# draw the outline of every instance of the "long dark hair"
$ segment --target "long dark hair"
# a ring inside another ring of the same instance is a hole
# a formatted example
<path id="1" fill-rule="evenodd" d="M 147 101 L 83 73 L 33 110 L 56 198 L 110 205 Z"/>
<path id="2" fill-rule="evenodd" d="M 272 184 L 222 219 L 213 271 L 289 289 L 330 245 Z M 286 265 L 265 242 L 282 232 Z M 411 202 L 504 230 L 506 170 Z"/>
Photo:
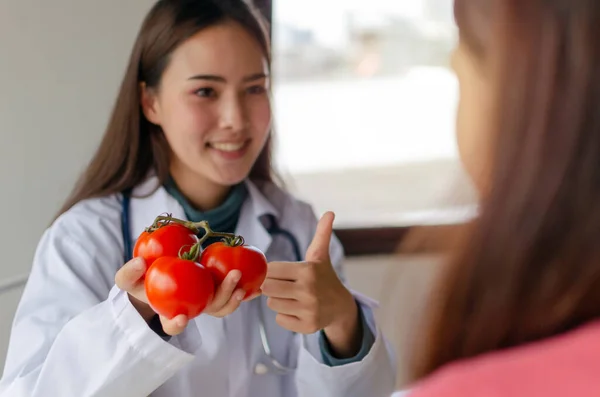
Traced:
<path id="1" fill-rule="evenodd" d="M 137 36 L 121 86 L 106 131 L 97 151 L 64 205 L 58 213 L 61 214 L 83 199 L 108 195 L 131 189 L 144 180 L 153 168 L 162 183 L 169 177 L 169 152 L 167 142 L 161 129 L 146 120 L 141 110 L 140 95 L 140 83 L 144 82 L 150 89 L 158 86 L 171 54 L 180 44 L 201 30 L 227 20 L 235 21 L 245 28 L 259 43 L 269 64 L 271 59 L 270 44 L 267 24 L 262 15 L 243 0 L 160 0 L 155 4 L 146 17 Z M 276 176 L 272 166 L 272 138 L 270 137 L 250 172 L 250 178 L 259 181 L 272 181 Z"/>
<path id="2" fill-rule="evenodd" d="M 425 332 L 418 336 L 413 378 L 417 379 L 427 375 L 449 362 L 524 344 L 566 332 L 600 317 L 600 44 L 600 3 L 596 0 L 455 0 L 455 12 L 461 39 L 480 60 L 494 87 L 495 113 L 490 123 L 495 140 L 489 191 L 483 192 L 479 217 L 471 224 L 465 240 L 443 272 L 443 277 L 432 299 Z"/>

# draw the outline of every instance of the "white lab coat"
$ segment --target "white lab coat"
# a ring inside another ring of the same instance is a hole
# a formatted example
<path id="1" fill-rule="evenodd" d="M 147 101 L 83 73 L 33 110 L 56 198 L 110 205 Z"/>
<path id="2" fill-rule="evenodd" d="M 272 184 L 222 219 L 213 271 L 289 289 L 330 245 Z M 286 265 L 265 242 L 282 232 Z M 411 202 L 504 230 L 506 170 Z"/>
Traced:
<path id="1" fill-rule="evenodd" d="M 243 303 L 237 311 L 223 319 L 202 315 L 193 320 L 182 334 L 165 341 L 151 330 L 130 303 L 126 294 L 114 285 L 114 275 L 123 262 L 123 242 L 121 230 L 121 195 L 83 201 L 59 218 L 44 234 L 37 249 L 31 273 L 15 316 L 4 374 L 0 382 L 0 397 L 175 397 L 201 396 L 220 397 L 273 397 L 278 396 L 387 397 L 392 394 L 395 381 L 395 365 L 392 351 L 373 319 L 373 301 L 356 294 L 376 339 L 369 353 L 362 361 L 336 367 L 323 364 L 318 344 L 318 334 L 303 336 L 285 330 L 276 324 L 274 313 L 266 307 L 264 297 Z M 269 261 L 294 260 L 289 242 L 280 237 L 271 237 L 262 222 L 265 214 L 275 215 L 281 228 L 288 230 L 296 237 L 302 250 L 306 250 L 315 231 L 317 220 L 311 208 L 271 184 L 260 188 L 248 181 L 249 196 L 243 206 L 236 234 L 242 234 L 247 242 L 265 252 Z M 158 181 L 153 177 L 134 190 L 130 210 L 132 240 L 161 213 L 170 213 L 179 218 L 186 218 L 182 206 L 161 187 L 154 191 Z M 266 327 L 274 357 L 284 364 L 296 368 L 291 374 L 279 375 L 265 369 L 270 368 L 259 337 L 257 305 L 265 306 Z M 332 262 L 343 280 L 341 265 L 343 254 L 339 240 L 333 239 L 331 247 Z"/>

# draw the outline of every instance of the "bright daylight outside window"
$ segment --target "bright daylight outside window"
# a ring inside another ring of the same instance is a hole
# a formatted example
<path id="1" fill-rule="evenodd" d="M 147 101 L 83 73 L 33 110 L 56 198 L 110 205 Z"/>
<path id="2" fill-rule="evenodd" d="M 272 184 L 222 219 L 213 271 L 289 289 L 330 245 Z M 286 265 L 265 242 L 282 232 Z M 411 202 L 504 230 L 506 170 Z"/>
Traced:
<path id="1" fill-rule="evenodd" d="M 273 0 L 273 92 L 278 166 L 290 182 L 291 189 L 314 204 L 317 210 L 334 209 L 338 215 L 338 227 L 394 226 L 412 224 L 453 222 L 460 218 L 471 194 L 458 163 L 454 134 L 457 84 L 449 65 L 451 52 L 457 39 L 452 12 L 452 0 Z"/>

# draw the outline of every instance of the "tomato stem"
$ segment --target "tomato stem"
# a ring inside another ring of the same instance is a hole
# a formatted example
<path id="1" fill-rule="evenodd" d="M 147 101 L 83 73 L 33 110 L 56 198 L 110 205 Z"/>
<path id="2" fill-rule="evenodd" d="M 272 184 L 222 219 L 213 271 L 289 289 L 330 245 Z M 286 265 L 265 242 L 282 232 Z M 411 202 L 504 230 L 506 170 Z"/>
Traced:
<path id="1" fill-rule="evenodd" d="M 232 238 L 226 239 L 225 242 L 228 245 L 232 247 L 236 247 L 241 246 L 245 244 L 245 241 L 243 237 L 238 235 L 237 235 Z"/>
<path id="2" fill-rule="evenodd" d="M 234 234 L 230 233 L 216 232 L 211 229 L 209 223 L 206 221 L 202 221 L 200 222 L 194 223 L 194 227 L 199 229 L 203 229 L 205 232 L 203 236 L 197 243 L 197 245 L 202 245 L 208 238 L 215 237 L 222 237 L 228 245 L 236 246 L 244 244 L 244 240 L 242 236 L 238 236 Z"/>
<path id="3" fill-rule="evenodd" d="M 190 250 L 182 254 L 180 252 L 179 256 L 181 259 L 190 260 L 196 262 L 200 253 L 200 244 L 196 243 L 190 249 Z"/>
<path id="4" fill-rule="evenodd" d="M 171 223 L 175 223 L 180 224 L 186 227 L 196 234 L 199 232 L 199 229 L 197 228 L 195 223 L 175 218 L 170 214 L 164 214 L 166 215 L 161 215 L 155 218 L 154 223 L 150 227 L 145 230 L 148 232 L 152 232 L 158 229 Z"/>
<path id="5" fill-rule="evenodd" d="M 244 245 L 245 241 L 243 237 L 230 233 L 216 232 L 212 230 L 208 222 L 209 221 L 191 222 L 182 220 L 174 217 L 170 214 L 165 214 L 157 217 L 152 225 L 145 230 L 148 232 L 152 232 L 171 223 L 181 224 L 191 230 L 194 234 L 198 234 L 202 230 L 204 231 L 204 235 L 186 252 L 182 252 L 184 247 L 181 248 L 179 255 L 180 258 L 188 260 L 196 261 L 201 252 L 202 245 L 208 238 L 215 237 L 223 237 L 224 243 L 233 247 Z"/>

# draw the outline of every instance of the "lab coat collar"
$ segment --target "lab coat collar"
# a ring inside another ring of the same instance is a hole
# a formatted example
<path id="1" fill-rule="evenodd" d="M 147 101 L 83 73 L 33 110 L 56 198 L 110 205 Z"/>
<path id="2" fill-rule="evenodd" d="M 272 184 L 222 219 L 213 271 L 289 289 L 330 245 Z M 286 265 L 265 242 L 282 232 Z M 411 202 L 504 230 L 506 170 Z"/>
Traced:
<path id="1" fill-rule="evenodd" d="M 187 219 L 183 208 L 160 184 L 158 177 L 154 176 L 150 176 L 133 190 L 131 199 L 130 216 L 132 238 L 133 242 L 145 228 L 150 226 L 158 215 L 171 214 L 174 218 Z"/>
<path id="2" fill-rule="evenodd" d="M 272 215 L 279 219 L 279 212 L 271 202 L 265 196 L 256 185 L 255 183 L 249 180 L 245 180 L 245 184 L 248 190 L 249 196 L 250 197 L 255 215 L 259 218 L 268 215 Z"/>

